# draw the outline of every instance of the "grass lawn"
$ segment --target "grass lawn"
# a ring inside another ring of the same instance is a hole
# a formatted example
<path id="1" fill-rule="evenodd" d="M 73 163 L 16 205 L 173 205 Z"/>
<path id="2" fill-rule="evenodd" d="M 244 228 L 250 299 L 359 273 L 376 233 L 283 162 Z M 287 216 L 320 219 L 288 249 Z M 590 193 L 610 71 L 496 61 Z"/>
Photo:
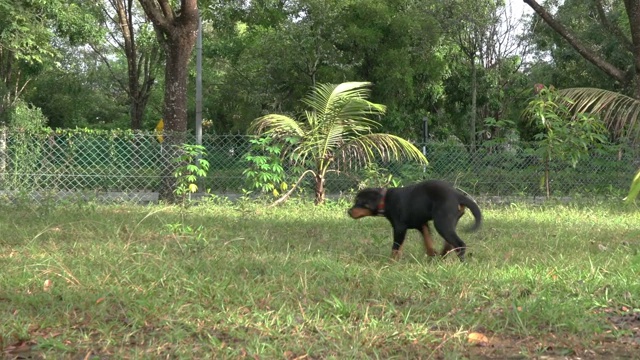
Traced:
<path id="1" fill-rule="evenodd" d="M 384 218 L 351 219 L 346 216 L 347 202 L 335 202 L 319 207 L 299 202 L 272 209 L 244 202 L 234 204 L 219 203 L 189 208 L 81 205 L 22 207 L 4 205 L 0 209 L 0 358 L 63 359 L 255 358 L 264 359 L 395 359 L 579 358 L 637 358 L 640 351 L 640 212 L 635 208 L 620 209 L 612 204 L 483 207 L 485 222 L 479 233 L 460 233 L 469 246 L 467 263 L 461 265 L 455 256 L 433 261 L 425 257 L 418 232 L 409 233 L 401 261 L 391 263 L 391 228 Z M 466 228 L 473 220 L 466 214 L 458 228 Z"/>

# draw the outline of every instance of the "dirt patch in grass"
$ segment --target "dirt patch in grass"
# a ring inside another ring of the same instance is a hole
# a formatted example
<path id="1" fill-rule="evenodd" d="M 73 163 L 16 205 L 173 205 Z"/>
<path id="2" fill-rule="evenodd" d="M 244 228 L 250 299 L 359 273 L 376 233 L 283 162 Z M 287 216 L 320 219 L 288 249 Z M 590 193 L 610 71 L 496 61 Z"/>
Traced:
<path id="1" fill-rule="evenodd" d="M 573 336 L 550 334 L 542 338 L 534 337 L 519 338 L 515 337 L 504 337 L 500 335 L 488 336 L 489 341 L 482 343 L 470 343 L 467 349 L 469 358 L 474 359 L 528 359 L 532 358 L 545 359 L 635 359 L 640 351 L 640 346 L 624 341 L 606 338 L 586 343 L 582 340 Z"/>
<path id="2" fill-rule="evenodd" d="M 601 314 L 610 329 L 600 336 L 596 336 L 586 341 L 574 335 L 564 334 L 560 335 L 550 334 L 543 337 L 526 337 L 522 338 L 505 336 L 501 334 L 470 336 L 468 347 L 468 354 L 471 359 L 525 359 L 533 357 L 541 359 L 636 359 L 640 353 L 640 310 L 622 307 L 618 309 L 610 308 L 599 309 L 595 314 Z M 482 337 L 486 341 L 476 341 Z"/>

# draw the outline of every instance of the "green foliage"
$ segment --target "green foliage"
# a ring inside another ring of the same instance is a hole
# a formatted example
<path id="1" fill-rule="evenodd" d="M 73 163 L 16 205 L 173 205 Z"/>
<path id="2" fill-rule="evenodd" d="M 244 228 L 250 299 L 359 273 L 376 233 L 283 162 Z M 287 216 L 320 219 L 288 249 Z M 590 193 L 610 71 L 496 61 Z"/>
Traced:
<path id="1" fill-rule="evenodd" d="M 280 195 L 280 191 L 286 191 L 288 187 L 286 180 L 287 175 L 283 167 L 282 152 L 282 146 L 279 144 L 274 144 L 272 138 L 268 136 L 264 136 L 259 138 L 254 138 L 250 140 L 251 146 L 250 151 L 244 155 L 244 159 L 248 166 L 242 173 L 245 177 L 246 183 L 250 190 L 257 190 L 263 193 L 271 193 L 276 197 Z"/>
<path id="2" fill-rule="evenodd" d="M 111 129 L 118 128 L 125 129 L 129 128 L 129 122 L 126 93 L 114 90 L 114 81 L 109 70 L 94 54 L 89 53 L 81 57 L 76 56 L 79 50 L 70 47 L 58 50 L 63 54 L 62 64 L 60 68 L 47 68 L 36 78 L 31 81 L 32 87 L 27 90 L 24 95 L 26 100 L 41 108 L 49 120 L 49 125 L 53 128 L 76 128 Z M 112 71 L 124 72 L 118 63 L 112 63 Z M 148 124 L 150 130 L 159 117 L 156 113 L 153 117 L 154 121 L 153 125 Z"/>
<path id="3" fill-rule="evenodd" d="M 13 102 L 20 98 L 31 80 L 45 69 L 55 67 L 59 64 L 56 57 L 60 56 L 59 44 L 69 40 L 76 42 L 93 37 L 104 39 L 102 27 L 98 26 L 95 18 L 91 12 L 92 4 L 82 1 L 82 7 L 74 1 L 56 0 L 31 0 L 29 1 L 0 1 L 0 56 L 0 94 L 1 98 L 0 111 L 11 106 Z"/>
<path id="4" fill-rule="evenodd" d="M 255 120 L 249 129 L 257 134 L 265 134 L 282 143 L 295 139 L 295 143 L 284 152 L 294 164 L 304 166 L 306 171 L 302 174 L 310 173 L 314 174 L 316 203 L 324 202 L 326 172 L 368 164 L 379 159 L 386 161 L 405 157 L 426 164 L 427 160 L 415 146 L 406 140 L 393 135 L 372 132 L 380 123 L 370 118 L 382 115 L 386 109 L 384 105 L 373 103 L 368 100 L 370 82 L 347 82 L 339 84 L 318 84 L 302 101 L 308 108 L 301 119 L 297 120 L 285 115 L 275 114 L 266 115 Z"/>
<path id="5" fill-rule="evenodd" d="M 634 57 L 630 49 L 634 46 L 630 44 L 629 20 L 623 1 L 613 1 L 609 2 L 572 0 L 562 2 L 561 6 L 554 7 L 546 6 L 555 20 L 564 25 L 572 35 L 588 48 L 594 49 L 598 56 L 613 66 L 623 70 L 633 66 Z M 541 22 L 535 14 L 528 23 L 528 31 L 526 35 L 530 43 L 541 56 L 540 61 L 533 61 L 530 78 L 537 82 L 554 84 L 558 88 L 588 87 L 611 90 L 629 95 L 633 94 L 632 88 L 615 81 L 603 71 L 584 58 L 567 41 L 552 28 Z M 597 8 L 601 7 L 602 12 Z"/>
<path id="6" fill-rule="evenodd" d="M 550 195 L 549 178 L 549 163 L 552 159 L 569 160 L 573 167 L 592 149 L 602 149 L 608 144 L 607 131 L 603 121 L 596 116 L 586 113 L 573 113 L 570 108 L 572 102 L 559 94 L 553 87 L 539 86 L 537 96 L 530 101 L 525 111 L 524 115 L 532 124 L 536 124 L 542 131 L 534 136 L 538 146 L 534 153 L 541 158 L 545 165 L 545 173 L 544 178 L 548 196 Z"/>
<path id="7" fill-rule="evenodd" d="M 209 169 L 209 162 L 203 158 L 206 156 L 206 150 L 203 146 L 199 145 L 184 144 L 180 146 L 176 146 L 179 154 L 176 158 L 172 159 L 172 162 L 177 165 L 174 170 L 173 174 L 176 179 L 176 187 L 173 192 L 182 198 L 183 205 L 187 197 L 198 191 L 198 187 L 197 183 L 198 179 L 206 177 Z"/>
<path id="8" fill-rule="evenodd" d="M 13 108 L 9 111 L 8 127 L 10 130 L 20 132 L 36 132 L 41 130 L 46 127 L 48 120 L 43 114 L 41 109 L 37 107 L 28 104 L 23 101 L 18 101 Z"/>
<path id="9" fill-rule="evenodd" d="M 387 169 L 375 163 L 368 164 L 359 172 L 360 180 L 357 186 L 358 191 L 365 188 L 379 188 L 398 187 L 402 185 L 402 179 L 395 177 L 393 173 Z"/>
<path id="10" fill-rule="evenodd" d="M 627 196 L 624 200 L 629 203 L 633 203 L 640 193 L 640 171 L 638 171 L 632 182 L 629 192 Z"/>
<path id="11" fill-rule="evenodd" d="M 1 179 L 7 189 L 22 191 L 23 190 L 29 190 L 33 181 L 32 176 L 37 172 L 43 151 L 43 142 L 38 137 L 33 135 L 41 131 L 47 131 L 46 125 L 47 120 L 40 109 L 29 105 L 22 101 L 18 101 L 14 108 L 9 111 L 8 122 L 8 126 L 4 129 L 0 124 L 0 168 L 0 172 L 4 175 Z M 7 132 L 12 134 L 11 139 L 8 139 Z"/>
<path id="12" fill-rule="evenodd" d="M 349 79 L 366 80 L 376 84 L 371 97 L 372 101 L 388 105 L 391 110 L 381 122 L 384 131 L 409 138 L 420 126 L 414 113 L 432 108 L 441 94 L 443 79 L 449 59 L 438 53 L 441 34 L 438 22 L 433 15 L 432 4 L 407 0 L 358 0 L 340 1 L 296 0 L 283 5 L 279 2 L 249 3 L 242 23 L 231 32 L 212 31 L 205 39 L 205 52 L 212 55 L 208 60 L 216 71 L 206 73 L 212 83 L 218 84 L 213 92 L 215 96 L 208 99 L 216 113 L 205 116 L 217 119 L 214 125 L 219 132 L 244 131 L 248 125 L 247 119 L 254 119 L 267 111 L 293 114 L 301 111 L 297 99 L 304 97 L 310 87 L 320 83 L 338 83 Z"/>

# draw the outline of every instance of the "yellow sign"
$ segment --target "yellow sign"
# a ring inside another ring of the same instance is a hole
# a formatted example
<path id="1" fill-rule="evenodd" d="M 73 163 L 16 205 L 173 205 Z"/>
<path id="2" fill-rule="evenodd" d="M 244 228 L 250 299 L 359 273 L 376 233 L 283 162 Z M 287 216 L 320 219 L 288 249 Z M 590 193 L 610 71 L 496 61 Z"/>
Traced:
<path id="1" fill-rule="evenodd" d="M 163 140 L 163 135 L 162 135 L 164 127 L 164 122 L 161 118 L 155 128 L 155 132 L 157 140 L 160 143 L 162 143 L 164 139 Z"/>

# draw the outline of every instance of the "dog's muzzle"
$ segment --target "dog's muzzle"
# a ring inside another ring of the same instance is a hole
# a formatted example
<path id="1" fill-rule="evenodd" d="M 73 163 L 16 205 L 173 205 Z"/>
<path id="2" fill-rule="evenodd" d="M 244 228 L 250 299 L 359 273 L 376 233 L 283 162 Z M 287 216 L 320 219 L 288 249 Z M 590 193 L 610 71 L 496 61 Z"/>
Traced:
<path id="1" fill-rule="evenodd" d="M 351 207 L 347 212 L 349 216 L 353 219 L 357 219 L 368 216 L 372 216 L 374 215 L 372 211 L 368 209 L 356 207 Z"/>

